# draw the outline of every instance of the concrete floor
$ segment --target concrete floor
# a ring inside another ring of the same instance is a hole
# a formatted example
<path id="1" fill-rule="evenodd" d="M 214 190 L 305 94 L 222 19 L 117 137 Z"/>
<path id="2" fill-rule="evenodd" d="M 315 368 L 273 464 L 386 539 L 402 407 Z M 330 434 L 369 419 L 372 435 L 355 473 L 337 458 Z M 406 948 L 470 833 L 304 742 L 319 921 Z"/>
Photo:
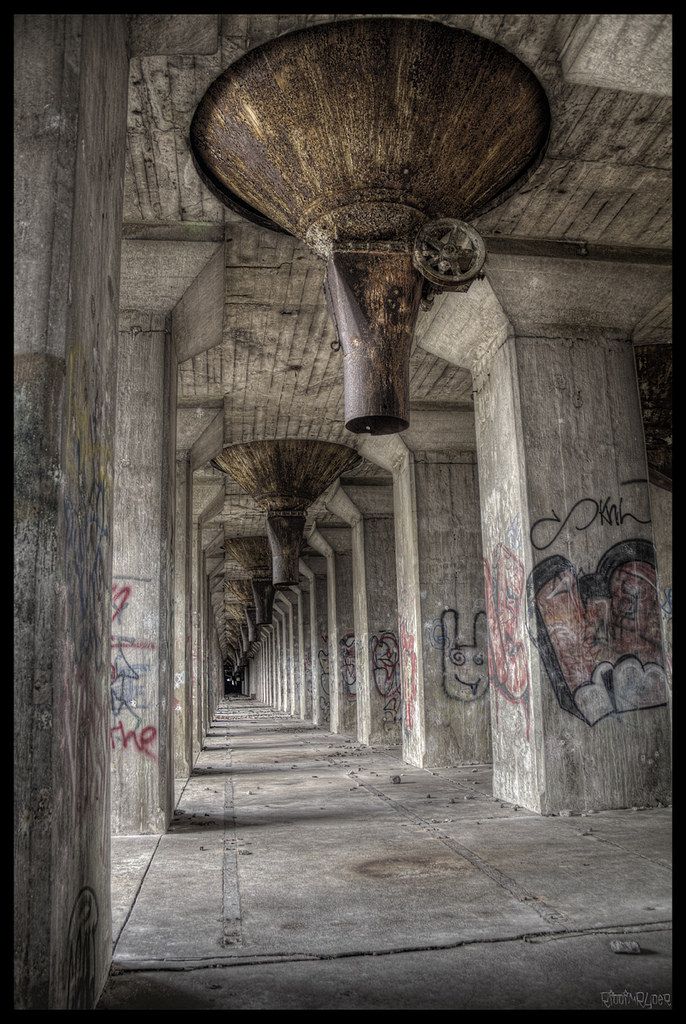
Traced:
<path id="1" fill-rule="evenodd" d="M 184 786 L 171 827 L 165 835 L 118 837 L 112 839 L 113 969 L 97 1009 L 613 1009 L 671 1009 L 671 808 L 607 811 L 591 815 L 543 817 L 492 798 L 490 768 L 484 765 L 424 770 L 403 763 L 397 748 L 370 748 L 239 696 L 227 698 L 220 706 L 192 776 Z"/>

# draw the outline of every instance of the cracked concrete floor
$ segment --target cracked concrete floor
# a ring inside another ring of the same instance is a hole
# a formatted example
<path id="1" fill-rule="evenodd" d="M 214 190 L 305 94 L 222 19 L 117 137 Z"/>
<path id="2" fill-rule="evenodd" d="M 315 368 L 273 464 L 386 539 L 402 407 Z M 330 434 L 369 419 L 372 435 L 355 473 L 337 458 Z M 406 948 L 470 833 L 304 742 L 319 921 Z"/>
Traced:
<path id="1" fill-rule="evenodd" d="M 221 703 L 192 775 L 183 788 L 171 826 L 164 835 L 112 837 L 113 968 L 97 1009 L 604 1009 L 671 1008 L 671 809 L 601 811 L 593 815 L 544 817 L 492 798 L 490 766 L 476 765 L 426 770 L 404 764 L 398 748 L 370 748 L 239 696 Z"/>

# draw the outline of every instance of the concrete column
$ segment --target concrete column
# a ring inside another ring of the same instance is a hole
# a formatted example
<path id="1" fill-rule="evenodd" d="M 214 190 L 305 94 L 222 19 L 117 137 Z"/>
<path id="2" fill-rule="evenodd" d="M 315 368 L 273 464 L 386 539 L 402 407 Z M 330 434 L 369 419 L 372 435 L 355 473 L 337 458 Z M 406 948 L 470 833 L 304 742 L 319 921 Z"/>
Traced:
<path id="1" fill-rule="evenodd" d="M 192 732 L 191 599 L 192 535 L 188 525 L 192 523 L 192 476 L 188 456 L 176 459 L 176 499 L 174 541 L 174 636 L 173 669 L 174 691 L 173 720 L 174 780 L 187 780 L 192 768 Z"/>
<path id="2" fill-rule="evenodd" d="M 392 473 L 395 538 L 399 652 L 402 696 L 402 744 L 403 758 L 409 763 L 424 766 L 427 760 L 424 708 L 422 627 L 414 463 L 413 454 L 398 434 L 375 438 L 364 438 L 359 445 L 360 454 Z"/>
<path id="3" fill-rule="evenodd" d="M 288 612 L 289 671 L 289 684 L 290 690 L 289 713 L 296 717 L 301 717 L 300 713 L 302 689 L 302 647 L 299 640 L 300 630 L 300 625 L 298 613 L 298 602 L 299 592 L 297 588 L 290 588 L 281 595 Z"/>
<path id="4" fill-rule="evenodd" d="M 309 556 L 300 560 L 301 572 L 307 576 L 309 584 L 310 612 L 310 640 L 312 675 L 312 719 L 314 724 L 323 728 L 329 728 L 330 721 L 328 631 L 327 586 L 327 564 L 324 558 Z"/>
<path id="5" fill-rule="evenodd" d="M 494 793 L 547 813 L 649 804 L 669 800 L 670 755 L 667 671 L 662 643 L 648 480 L 631 343 L 579 337 L 570 339 L 512 338 L 483 367 L 477 399 L 483 503 L 492 511 L 484 523 L 492 673 L 496 689 L 494 732 Z M 512 439 L 506 446 L 498 441 L 505 432 Z"/>
<path id="6" fill-rule="evenodd" d="M 295 662 L 297 655 L 294 649 L 293 604 L 286 592 L 279 591 L 276 596 L 275 603 L 282 618 L 282 635 L 283 653 L 282 660 L 283 682 L 283 710 L 290 715 L 295 714 Z"/>
<path id="7" fill-rule="evenodd" d="M 222 654 L 215 623 L 213 621 L 210 633 L 209 668 L 209 687 L 208 728 L 212 721 L 218 705 L 224 695 L 224 678 Z"/>
<path id="8" fill-rule="evenodd" d="M 14 696 L 16 769 L 14 775 L 15 847 L 14 958 L 15 1009 L 89 1010 L 95 1008 L 111 962 L 109 864 L 109 707 L 113 453 L 122 202 L 128 69 L 125 15 L 28 14 L 14 16 L 15 377 L 14 578 L 15 627 Z"/>
<path id="9" fill-rule="evenodd" d="M 667 667 L 661 636 L 647 468 L 631 338 L 636 327 L 669 285 L 669 269 L 573 261 L 490 257 L 488 278 L 441 305 L 421 345 L 473 370 L 492 689 L 494 795 L 545 813 L 646 805 L 670 800 L 670 746 Z"/>
<path id="10" fill-rule="evenodd" d="M 489 686 L 487 629 L 478 484 L 474 451 L 432 452 L 415 453 L 419 566 L 422 618 L 424 633 L 424 696 L 427 764 L 491 763 L 490 692 Z"/>
<path id="11" fill-rule="evenodd" d="M 309 535 L 309 544 L 325 556 L 327 563 L 328 637 L 330 704 L 330 718 L 329 727 L 332 732 L 356 735 L 357 727 L 357 701 L 355 630 L 353 602 L 353 572 L 352 541 L 350 528 L 342 527 L 315 528 Z"/>
<path id="12" fill-rule="evenodd" d="M 170 490 L 169 411 L 174 393 L 170 339 L 163 319 L 129 311 L 121 315 L 117 384 L 118 411 L 115 444 L 111 681 L 112 830 L 116 834 L 164 832 L 173 812 L 172 713 L 173 691 L 170 652 L 173 638 L 167 609 L 172 609 L 171 571 L 173 528 L 173 502 Z"/>
<path id="13" fill-rule="evenodd" d="M 295 715 L 304 720 L 311 719 L 311 671 L 309 615 L 309 587 L 301 585 L 293 589 L 295 601 L 297 647 L 298 655 L 296 666 L 296 700 Z"/>
<path id="14" fill-rule="evenodd" d="M 274 693 L 273 706 L 280 711 L 285 709 L 285 682 L 286 678 L 285 663 L 284 620 L 285 613 L 275 599 L 272 615 L 274 626 Z"/>
<path id="15" fill-rule="evenodd" d="M 327 502 L 327 507 L 338 508 L 337 497 L 344 492 L 353 512 L 348 512 L 352 533 L 354 607 L 355 613 L 357 700 L 357 733 L 359 741 L 373 745 L 401 743 L 401 688 L 397 609 L 392 487 L 375 486 L 347 486 L 338 490 Z M 345 515 L 342 506 L 338 514 Z"/>
<path id="16" fill-rule="evenodd" d="M 270 706 L 278 709 L 279 705 L 279 696 L 280 674 L 279 664 L 280 648 L 279 638 L 280 626 L 280 617 L 272 612 L 272 633 L 270 645 L 270 658 L 271 662 L 270 683 L 270 695 L 269 702 Z"/>
<path id="17" fill-rule="evenodd" d="M 399 642 L 403 674 L 403 749 L 406 760 L 424 766 L 490 762 L 490 718 L 483 563 L 481 555 L 480 522 L 473 416 L 469 410 L 457 410 L 452 414 L 413 413 L 413 424 L 395 444 L 395 452 L 388 461 L 393 470 L 399 629 Z"/>

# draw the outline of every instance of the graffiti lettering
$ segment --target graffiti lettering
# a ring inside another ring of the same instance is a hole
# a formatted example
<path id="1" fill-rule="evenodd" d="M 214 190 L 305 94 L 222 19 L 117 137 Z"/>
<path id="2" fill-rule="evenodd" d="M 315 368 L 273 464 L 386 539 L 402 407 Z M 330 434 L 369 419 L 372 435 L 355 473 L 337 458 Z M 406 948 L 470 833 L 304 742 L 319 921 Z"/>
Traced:
<path id="1" fill-rule="evenodd" d="M 153 642 L 139 641 L 134 637 L 119 635 L 111 635 L 111 648 L 114 653 L 110 668 L 110 705 L 114 724 L 110 730 L 111 748 L 115 749 L 115 737 L 119 737 L 125 750 L 133 737 L 135 750 L 156 761 L 156 755 L 150 748 L 157 735 L 157 729 L 151 725 L 145 726 L 140 712 L 146 708 L 146 694 L 145 677 L 151 668 L 150 664 L 131 661 L 125 651 L 136 650 L 154 650 L 156 646 Z M 132 596 L 132 586 L 115 583 L 112 587 L 112 621 L 121 620 Z M 123 723 L 126 716 L 127 726 Z"/>
<path id="2" fill-rule="evenodd" d="M 557 539 L 565 527 L 573 525 L 575 531 L 585 531 L 597 520 L 601 526 L 620 526 L 629 519 L 642 524 L 650 523 L 650 518 L 643 519 L 632 512 L 625 511 L 623 505 L 624 499 L 621 495 L 618 503 L 607 497 L 599 500 L 589 497 L 579 499 L 572 507 L 563 519 L 552 509 L 551 516 L 542 518 L 533 523 L 530 532 L 530 539 L 533 547 L 538 551 L 548 549 Z M 619 486 L 627 486 L 631 484 L 646 484 L 646 480 L 623 481 Z"/>
<path id="3" fill-rule="evenodd" d="M 129 742 L 132 740 L 137 751 L 142 753 L 153 761 L 157 761 L 156 753 L 151 749 L 157 738 L 157 730 L 155 726 L 151 725 L 146 726 L 139 730 L 136 728 L 132 729 L 127 732 L 122 722 L 120 722 L 110 729 L 111 745 L 113 751 L 116 747 L 115 738 L 119 738 L 124 749 L 128 747 Z"/>
<path id="4" fill-rule="evenodd" d="M 617 543 L 602 556 L 594 573 L 583 575 L 563 556 L 551 556 L 535 567 L 528 580 L 527 587 L 531 621 L 537 623 L 534 640 L 561 708 L 592 726 L 605 716 L 667 705 L 667 675 L 663 660 L 654 545 L 648 541 L 636 539 Z"/>

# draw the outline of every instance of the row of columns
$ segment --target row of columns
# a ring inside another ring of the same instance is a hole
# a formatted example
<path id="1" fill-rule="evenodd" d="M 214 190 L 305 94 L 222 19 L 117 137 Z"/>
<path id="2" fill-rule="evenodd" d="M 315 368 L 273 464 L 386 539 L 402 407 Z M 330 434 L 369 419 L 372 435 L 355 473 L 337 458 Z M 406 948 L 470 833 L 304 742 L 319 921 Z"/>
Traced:
<path id="1" fill-rule="evenodd" d="M 492 760 L 495 795 L 545 813 L 670 802 L 670 662 L 659 596 L 672 590 L 666 540 L 671 508 L 648 482 L 631 339 L 632 326 L 665 290 L 667 276 L 632 267 L 524 265 L 490 257 L 487 280 L 440 304 L 418 332 L 418 343 L 474 374 L 474 419 L 456 411 L 445 447 L 382 438 L 361 440 L 360 453 L 392 474 L 392 515 L 374 517 L 347 493 L 328 496 L 349 535 L 321 526 L 310 539 L 317 556 L 303 557 L 301 594 L 280 597 L 273 629 L 248 670 L 247 686 L 278 707 L 369 743 L 400 742 L 405 760 L 421 766 Z M 177 459 L 174 444 L 176 362 L 190 355 L 166 319 L 118 307 L 129 44 L 123 15 L 17 15 L 17 336 L 15 363 L 15 1008 L 93 1009 L 112 961 L 109 832 L 162 832 L 172 815 L 176 780 L 190 773 L 224 684 L 208 579 L 217 568 L 208 536 L 216 509 L 192 516 L 195 473 L 220 449 L 209 431 L 196 450 Z M 213 280 L 221 278 L 222 256 L 212 263 Z M 475 440 L 465 443 L 466 418 Z"/>
<path id="2" fill-rule="evenodd" d="M 663 572 L 654 538 L 670 531 L 657 490 L 648 483 L 631 344 L 596 337 L 549 341 L 516 338 L 509 330 L 476 373 L 475 450 L 412 451 L 400 438 L 366 439 L 360 449 L 393 474 L 393 501 L 385 518 L 363 515 L 339 483 L 324 496 L 326 507 L 349 525 L 313 527 L 307 539 L 319 557 L 302 559 L 303 593 L 309 597 L 307 622 L 297 627 L 310 644 L 298 650 L 283 627 L 275 626 L 270 638 L 272 655 L 259 654 L 250 673 L 250 688 L 261 699 L 293 714 L 310 700 L 312 721 L 369 744 L 401 742 L 404 760 L 422 766 L 493 762 L 495 795 L 544 814 L 670 802 L 671 787 L 670 701 L 671 667 L 660 598 L 671 591 L 668 547 L 661 545 Z M 452 415 L 455 445 L 466 445 L 471 413 Z M 288 618 L 306 604 L 287 602 Z M 304 697 L 299 688 L 307 677 L 310 689 Z"/>

